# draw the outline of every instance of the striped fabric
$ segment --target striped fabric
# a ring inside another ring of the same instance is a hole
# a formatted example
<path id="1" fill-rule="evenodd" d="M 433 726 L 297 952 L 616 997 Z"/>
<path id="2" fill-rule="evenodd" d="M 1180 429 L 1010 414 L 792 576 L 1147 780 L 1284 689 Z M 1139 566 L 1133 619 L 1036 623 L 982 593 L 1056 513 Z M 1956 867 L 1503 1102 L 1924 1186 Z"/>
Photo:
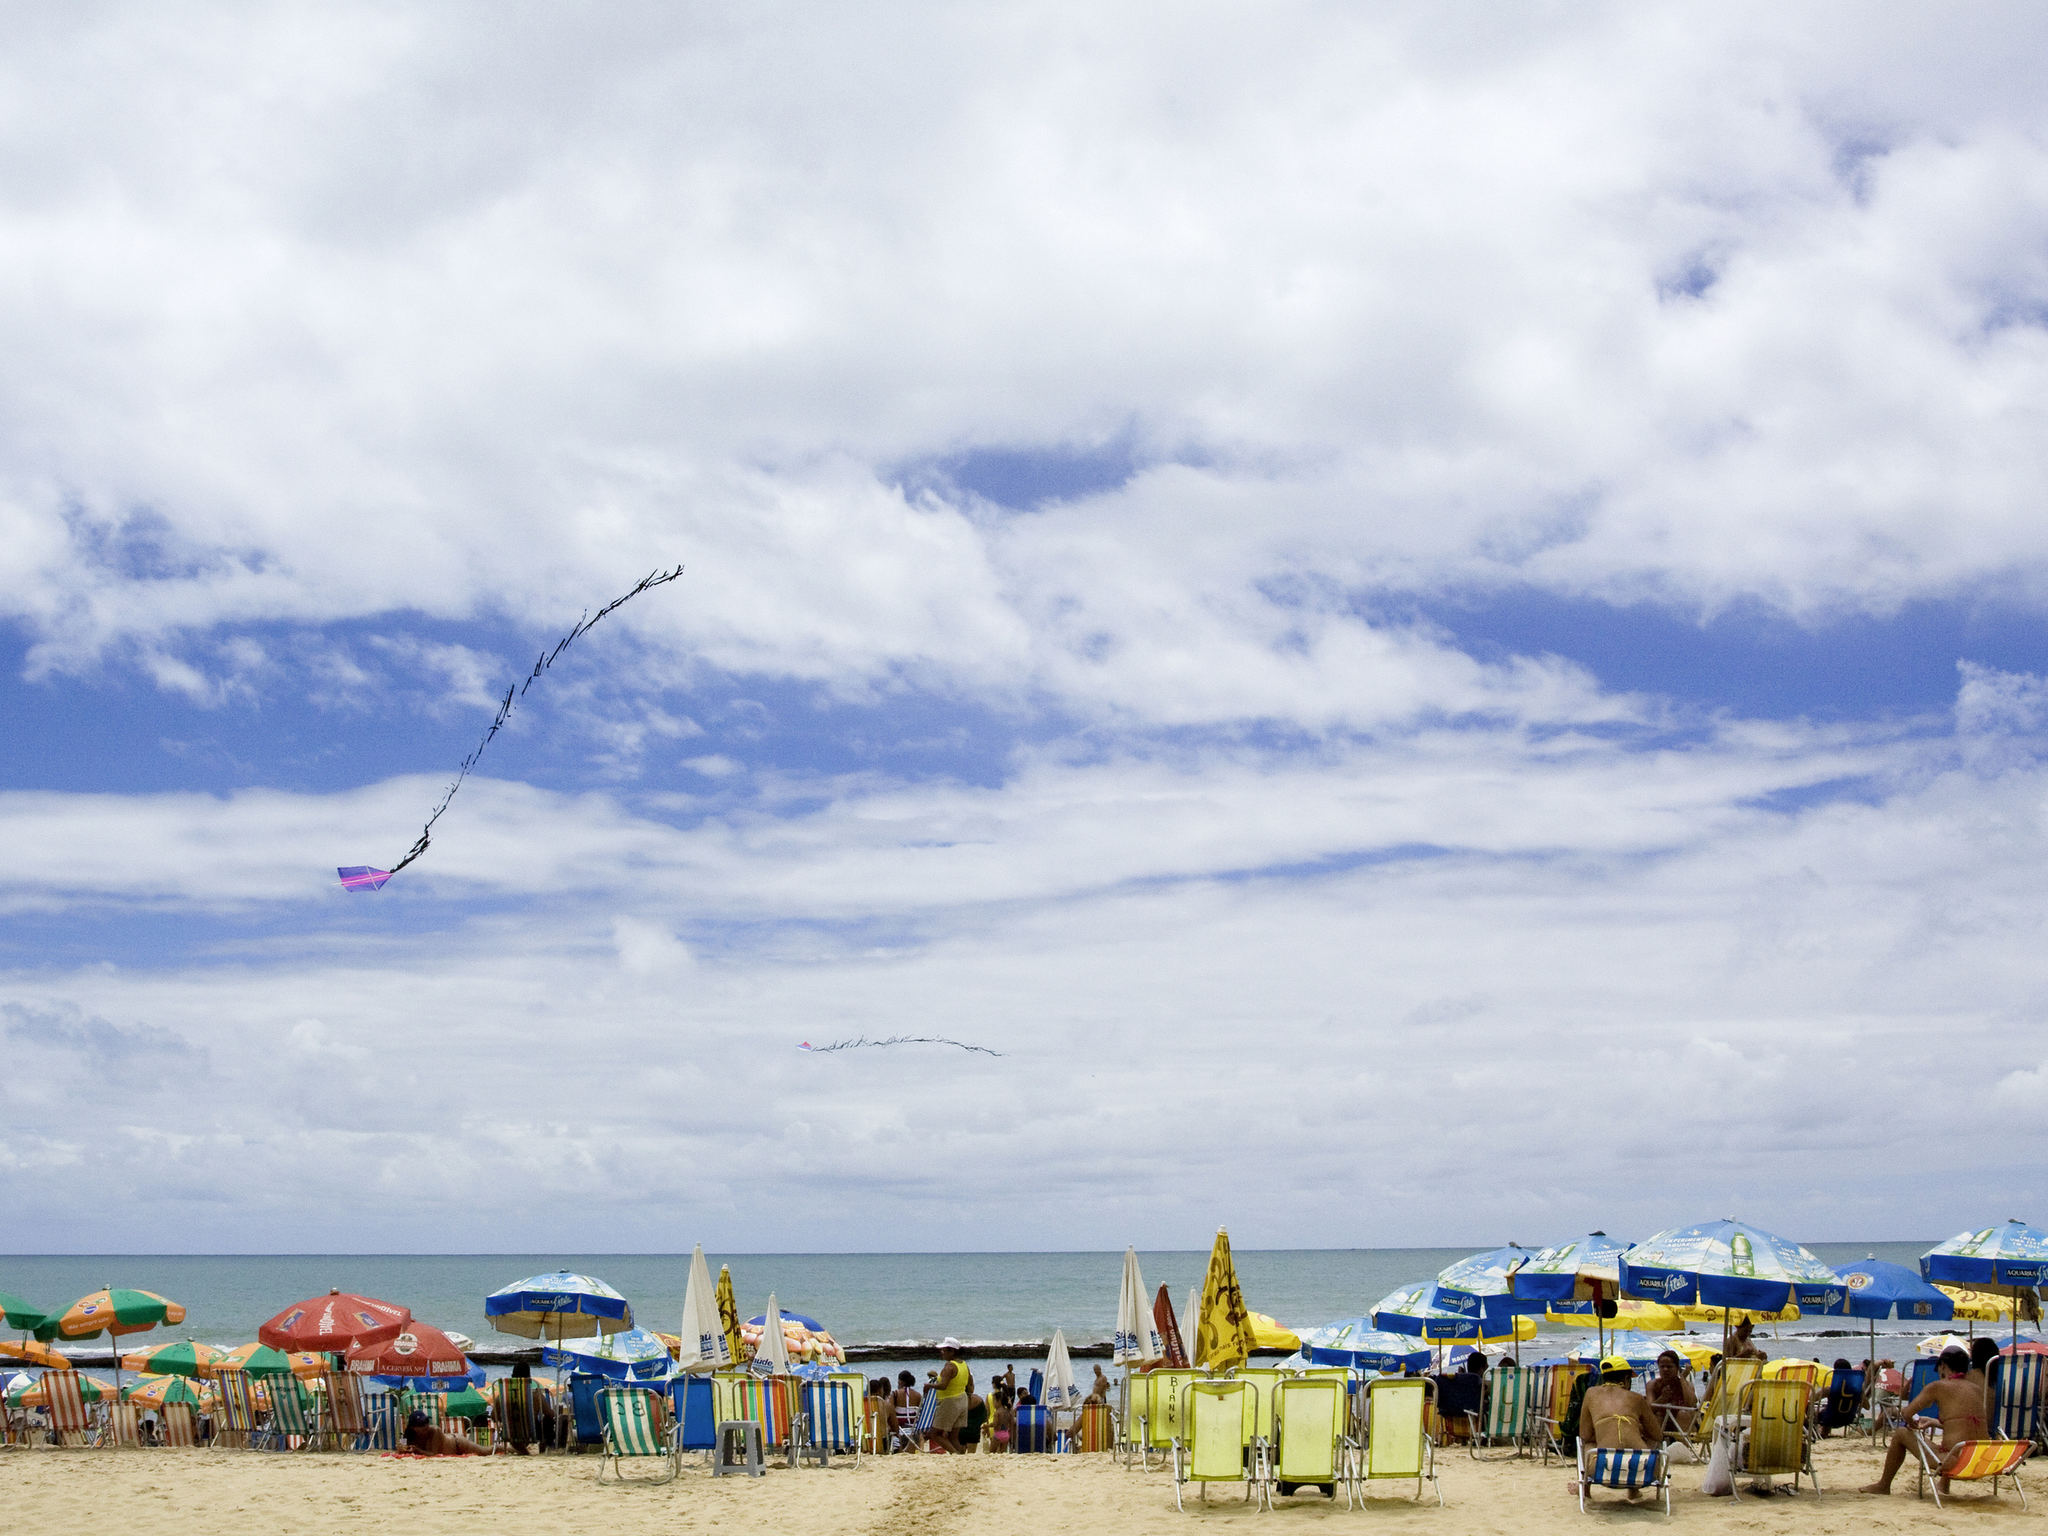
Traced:
<path id="1" fill-rule="evenodd" d="M 835 1453 L 858 1453 L 860 1446 L 861 1423 L 857 1400 L 848 1383 L 844 1379 L 802 1383 L 802 1403 L 807 1422 L 809 1445 Z"/>
<path id="2" fill-rule="evenodd" d="M 325 1379 L 326 1390 L 323 1395 L 327 1432 L 333 1436 L 336 1449 L 353 1448 L 363 1435 L 366 1427 L 363 1391 L 360 1377 L 347 1372 L 330 1372 Z"/>
<path id="3" fill-rule="evenodd" d="M 2002 1440 L 2031 1441 L 2040 1434 L 2040 1403 L 2044 1358 L 2037 1353 L 1996 1356 L 1990 1363 L 1987 1379 L 1991 1405 L 1990 1426 L 1992 1435 Z"/>
<path id="4" fill-rule="evenodd" d="M 189 1403 L 169 1403 L 164 1406 L 159 1416 L 164 1444 L 169 1447 L 191 1448 L 198 1444 L 194 1408 Z"/>
<path id="5" fill-rule="evenodd" d="M 274 1434 L 302 1444 L 315 1433 L 316 1426 L 303 1388 L 294 1376 L 285 1375 L 269 1377 L 267 1387 L 271 1408 L 271 1425 Z"/>
<path id="6" fill-rule="evenodd" d="M 84 1434 L 88 1428 L 88 1418 L 76 1372 L 68 1371 L 48 1371 L 42 1378 L 48 1397 L 47 1409 L 51 1428 L 63 1434 Z"/>
<path id="7" fill-rule="evenodd" d="M 1082 1404 L 1074 1443 L 1078 1450 L 1085 1453 L 1105 1452 L 1114 1449 L 1114 1427 L 1108 1403 L 1097 1401 Z"/>
<path id="8" fill-rule="evenodd" d="M 1481 1424 L 1481 1438 L 1491 1445 L 1519 1440 L 1523 1432 L 1529 1399 L 1526 1390 L 1535 1369 L 1504 1365 L 1495 1368 L 1487 1377 L 1487 1390 Z"/>
<path id="9" fill-rule="evenodd" d="M 677 1456 L 669 1436 L 664 1432 L 662 1400 L 655 1392 L 640 1388 L 609 1388 L 598 1393 L 598 1410 L 603 1429 L 602 1454 L 598 1481 L 603 1481 L 607 1472 L 623 1477 L 620 1462 L 630 1459 L 662 1459 L 667 1465 L 669 1479 L 679 1470 Z"/>
<path id="10" fill-rule="evenodd" d="M 912 1433 L 920 1441 L 931 1432 L 939 1399 L 935 1391 L 927 1391 L 923 1393 Z"/>
<path id="11" fill-rule="evenodd" d="M 140 1448 L 139 1411 L 133 1403 L 116 1403 L 108 1406 L 105 1435 L 105 1444 L 118 1447 Z"/>
<path id="12" fill-rule="evenodd" d="M 394 1452 L 402 1447 L 404 1418 L 398 1394 L 383 1393 L 376 1395 L 366 1408 L 366 1430 L 363 1439 L 363 1449 L 374 1452 Z"/>
<path id="13" fill-rule="evenodd" d="M 219 1426 L 215 1437 L 218 1442 L 227 1448 L 248 1448 L 255 1429 L 255 1412 L 253 1404 L 252 1385 L 246 1373 L 234 1368 L 214 1372 L 219 1404 Z"/>
<path id="14" fill-rule="evenodd" d="M 1600 1449 L 1592 1452 L 1591 1462 L 1585 1473 L 1596 1485 L 1619 1490 L 1645 1489 L 1657 1486 L 1662 1477 L 1663 1455 L 1661 1451 L 1650 1449 Z"/>
<path id="15" fill-rule="evenodd" d="M 1026 1405 L 1015 1409 L 1015 1425 L 1011 1446 L 1012 1453 L 1046 1453 L 1049 1449 L 1049 1429 L 1048 1410 L 1042 1406 Z"/>
<path id="16" fill-rule="evenodd" d="M 2008 1475 L 2029 1457 L 2032 1442 L 2016 1440 L 1969 1441 L 1958 1446 L 1944 1459 L 1939 1475 L 1958 1480 L 1971 1480 Z"/>

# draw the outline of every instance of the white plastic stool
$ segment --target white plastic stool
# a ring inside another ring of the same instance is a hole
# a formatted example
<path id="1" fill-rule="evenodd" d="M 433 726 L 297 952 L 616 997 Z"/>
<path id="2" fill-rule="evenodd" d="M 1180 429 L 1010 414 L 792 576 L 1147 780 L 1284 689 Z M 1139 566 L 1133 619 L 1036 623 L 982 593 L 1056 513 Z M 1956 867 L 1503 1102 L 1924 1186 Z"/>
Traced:
<path id="1" fill-rule="evenodd" d="M 714 1476 L 737 1475 L 743 1474 L 756 1477 L 765 1476 L 761 1425 L 754 1420 L 729 1420 L 720 1422 L 717 1427 L 717 1447 L 712 1469 Z"/>

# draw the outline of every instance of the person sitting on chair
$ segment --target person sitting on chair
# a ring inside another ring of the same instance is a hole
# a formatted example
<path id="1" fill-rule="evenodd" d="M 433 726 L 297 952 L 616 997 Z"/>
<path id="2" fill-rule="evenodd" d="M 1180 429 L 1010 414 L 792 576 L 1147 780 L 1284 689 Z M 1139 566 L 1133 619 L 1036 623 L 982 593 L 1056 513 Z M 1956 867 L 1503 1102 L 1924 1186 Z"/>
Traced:
<path id="1" fill-rule="evenodd" d="M 1611 1355 L 1600 1362 L 1600 1378 L 1585 1394 L 1579 1420 L 1579 1437 L 1586 1443 L 1601 1449 L 1654 1449 L 1661 1445 L 1665 1437 L 1660 1415 L 1646 1396 L 1632 1389 L 1633 1371 L 1625 1358 Z"/>
<path id="2" fill-rule="evenodd" d="M 1906 1422 L 1898 1424 L 1891 1436 L 1881 1479 L 1860 1491 L 1872 1494 L 1887 1494 L 1902 1463 L 1915 1449 L 1918 1440 L 1941 1457 L 1962 1443 L 1988 1438 L 1985 1393 L 1969 1376 L 1972 1361 L 1967 1351 L 1952 1345 L 1938 1356 L 1939 1377 L 1921 1390 L 1905 1407 Z M 1939 1416 L 1939 1440 L 1929 1440 L 1911 1418 L 1929 1408 Z M 1940 1492 L 1947 1493 L 1947 1479 L 1940 1479 Z"/>
<path id="3" fill-rule="evenodd" d="M 1113 1386 L 1098 1363 L 1094 1368 L 1094 1380 L 1090 1390 L 1083 1404 L 1101 1403 L 1107 1405 Z"/>
<path id="4" fill-rule="evenodd" d="M 1668 1349 L 1658 1354 L 1657 1375 L 1647 1384 L 1646 1398 L 1656 1410 L 1666 1438 L 1689 1436 L 1692 1431 L 1698 1410 L 1697 1398 L 1692 1383 L 1677 1352 Z"/>

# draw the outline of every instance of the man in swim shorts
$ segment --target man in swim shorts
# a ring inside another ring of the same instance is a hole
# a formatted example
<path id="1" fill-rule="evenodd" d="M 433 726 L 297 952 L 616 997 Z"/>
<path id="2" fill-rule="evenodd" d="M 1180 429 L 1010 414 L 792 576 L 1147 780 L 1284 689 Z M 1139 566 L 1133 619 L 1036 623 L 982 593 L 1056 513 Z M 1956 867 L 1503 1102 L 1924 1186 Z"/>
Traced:
<path id="1" fill-rule="evenodd" d="M 972 1376 L 960 1355 L 962 1347 L 957 1338 L 947 1337 L 941 1344 L 940 1351 L 943 1363 L 933 1388 L 938 1400 L 932 1420 L 930 1442 L 933 1449 L 961 1454 L 960 1432 L 966 1426 L 971 1405 Z"/>
<path id="2" fill-rule="evenodd" d="M 1984 1390 L 1969 1378 L 1972 1357 L 1963 1348 L 1951 1346 L 1938 1357 L 1939 1375 L 1906 1405 L 1908 1420 L 1893 1430 L 1881 1478 L 1860 1491 L 1872 1494 L 1887 1494 L 1902 1463 L 1915 1449 L 1915 1439 L 1923 1432 L 1910 1422 L 1911 1416 L 1930 1409 L 1939 1416 L 1939 1438 L 1930 1442 L 1930 1449 L 1944 1454 L 1963 1443 L 1989 1437 Z"/>

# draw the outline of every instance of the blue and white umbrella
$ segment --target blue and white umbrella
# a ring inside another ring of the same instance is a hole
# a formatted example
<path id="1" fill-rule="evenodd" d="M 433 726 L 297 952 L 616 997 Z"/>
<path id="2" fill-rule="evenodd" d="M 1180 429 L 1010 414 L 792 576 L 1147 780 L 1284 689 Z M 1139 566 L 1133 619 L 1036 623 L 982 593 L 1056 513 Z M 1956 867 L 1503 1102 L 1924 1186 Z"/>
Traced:
<path id="1" fill-rule="evenodd" d="M 622 1380 L 664 1379 L 671 1374 L 672 1360 L 666 1344 L 655 1332 L 633 1327 L 614 1334 L 562 1342 L 543 1349 L 542 1363 L 584 1374 L 594 1374 Z"/>
<path id="2" fill-rule="evenodd" d="M 1660 1233 L 1625 1251 L 1619 1264 L 1622 1294 L 1681 1305 L 1780 1311 L 1789 1306 L 1820 1308 L 1829 1287 L 1841 1284 L 1834 1270 L 1800 1245 L 1758 1228 L 1728 1218 Z"/>
<path id="3" fill-rule="evenodd" d="M 794 1323 L 814 1333 L 826 1331 L 822 1323 L 806 1315 L 793 1312 L 785 1308 L 780 1311 L 781 1320 L 785 1323 Z M 748 1326 L 765 1327 L 767 1319 L 766 1312 L 746 1321 Z"/>
<path id="4" fill-rule="evenodd" d="M 1512 1244 L 1465 1258 L 1439 1272 L 1430 1304 L 1438 1310 L 1478 1319 L 1492 1332 L 1512 1332 L 1512 1317 L 1543 1313 L 1545 1302 L 1522 1295 L 1512 1283 L 1517 1270 L 1537 1256 L 1537 1252 Z"/>
<path id="5" fill-rule="evenodd" d="M 1375 1329 L 1371 1318 L 1357 1317 L 1300 1331 L 1300 1353 L 1310 1363 L 1391 1372 L 1410 1367 L 1420 1369 L 1430 1358 L 1429 1348 L 1419 1345 L 1414 1337 Z"/>
<path id="6" fill-rule="evenodd" d="M 1436 1288 L 1435 1281 L 1420 1281 L 1401 1287 L 1376 1303 L 1369 1315 L 1373 1328 L 1435 1342 L 1482 1342 L 1515 1338 L 1515 1317 L 1490 1320 L 1483 1316 L 1470 1316 L 1436 1307 L 1432 1299 Z"/>
<path id="7" fill-rule="evenodd" d="M 1619 1260 L 1630 1245 L 1598 1231 L 1541 1250 L 1513 1273 L 1513 1292 L 1544 1303 L 1613 1300 L 1619 1289 Z"/>
<path id="8" fill-rule="evenodd" d="M 485 1301 L 485 1313 L 497 1330 L 530 1338 L 568 1338 L 620 1332 L 633 1326 L 631 1310 L 624 1297 L 602 1281 L 589 1276 L 563 1271 L 533 1276 L 490 1294 Z"/>
<path id="9" fill-rule="evenodd" d="M 2013 1218 L 2001 1226 L 1961 1233 L 1921 1256 L 1920 1273 L 1926 1281 L 1996 1291 L 2010 1295 L 2039 1288 L 2048 1278 L 2048 1233 Z"/>
<path id="10" fill-rule="evenodd" d="M 1829 1289 L 1825 1303 L 1812 1309 L 1825 1314 L 1874 1320 L 1893 1318 L 1943 1322 L 1954 1317 L 1954 1302 L 1908 1267 L 1872 1259 L 1837 1268 L 1838 1285 Z"/>

